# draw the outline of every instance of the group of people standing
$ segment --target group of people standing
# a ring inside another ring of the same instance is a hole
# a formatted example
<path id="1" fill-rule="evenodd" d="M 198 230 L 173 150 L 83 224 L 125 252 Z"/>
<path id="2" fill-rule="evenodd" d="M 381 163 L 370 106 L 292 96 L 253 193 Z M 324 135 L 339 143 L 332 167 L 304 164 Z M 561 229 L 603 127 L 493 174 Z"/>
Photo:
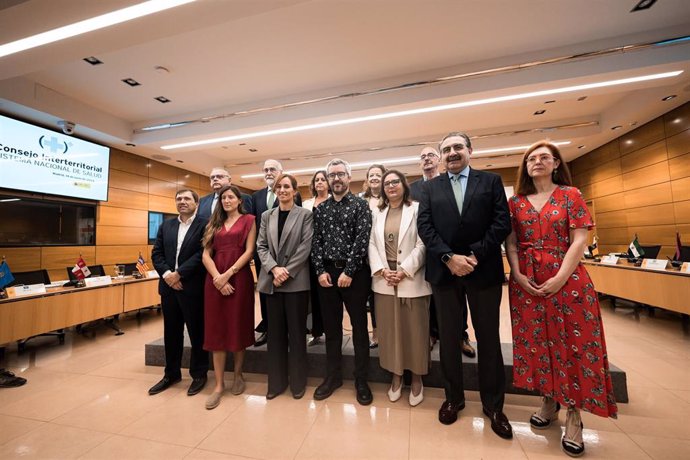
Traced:
<path id="1" fill-rule="evenodd" d="M 411 372 L 410 406 L 423 402 L 423 377 L 430 369 L 430 336 L 438 336 L 446 398 L 439 410 L 439 422 L 452 425 L 465 405 L 461 354 L 475 355 L 467 335 L 468 309 L 477 339 L 479 384 L 482 406 L 494 432 L 502 438 L 512 438 L 512 428 L 503 410 L 506 381 L 499 332 L 499 317 L 504 277 L 501 246 L 504 242 L 511 271 L 509 295 L 513 337 L 514 386 L 542 393 L 542 405 L 529 421 L 533 429 L 545 429 L 556 419 L 561 405 L 568 408 L 562 447 L 572 457 L 584 453 L 580 409 L 607 417 L 617 416 L 597 295 L 580 259 L 593 223 L 580 192 L 572 186 L 568 168 L 556 146 L 544 140 L 527 149 L 519 168 L 516 194 L 508 201 L 499 175 L 470 168 L 471 140 L 465 133 L 453 132 L 441 139 L 439 151 L 427 146 L 419 158 L 425 177 L 410 185 L 402 172 L 374 164 L 366 174 L 370 187 L 361 198 L 350 192 L 351 168 L 345 160 L 334 159 L 310 181 L 313 198 L 301 203 L 295 176 L 283 173 L 279 162 L 269 159 L 263 167 L 268 187 L 249 197 L 230 184 L 228 171 L 217 168 L 210 173 L 214 193 L 200 201 L 192 190 L 179 190 L 175 199 L 180 216 L 162 224 L 151 256 L 159 274 L 165 328 L 166 366 L 164 378 L 148 391 L 154 395 L 180 380 L 183 326 L 187 324 L 192 350 L 190 372 L 193 380 L 187 394 L 194 395 L 203 389 L 209 364 L 207 351 L 212 351 L 216 384 L 205 405 L 213 410 L 222 399 L 227 351 L 233 352 L 235 377 L 230 392 L 241 395 L 245 386 L 242 376 L 243 351 L 254 343 L 254 285 L 248 262 L 255 258 L 265 329 L 259 331 L 268 342 L 268 400 L 289 390 L 297 400 L 305 395 L 307 376 L 306 325 L 310 302 L 313 314 L 312 343 L 325 334 L 327 361 L 325 377 L 312 396 L 317 400 L 327 399 L 342 383 L 343 305 L 349 314 L 355 358 L 354 384 L 357 402 L 365 406 L 374 400 L 368 382 L 370 340 L 368 332 L 367 304 L 374 313 L 380 365 L 393 374 L 388 396 L 392 402 L 401 399 L 404 370 Z M 445 173 L 438 173 L 439 162 L 445 167 Z"/>

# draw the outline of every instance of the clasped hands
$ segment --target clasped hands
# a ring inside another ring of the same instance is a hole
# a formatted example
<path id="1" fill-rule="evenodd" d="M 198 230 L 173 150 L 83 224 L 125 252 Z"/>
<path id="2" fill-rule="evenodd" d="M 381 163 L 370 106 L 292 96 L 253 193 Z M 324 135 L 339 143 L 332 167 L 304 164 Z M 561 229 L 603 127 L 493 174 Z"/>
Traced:
<path id="1" fill-rule="evenodd" d="M 279 267 L 277 266 L 270 270 L 274 276 L 273 283 L 275 287 L 280 287 L 283 283 L 289 279 L 289 271 L 284 267 Z"/>
<path id="2" fill-rule="evenodd" d="M 327 271 L 318 276 L 318 281 L 321 286 L 325 288 L 331 287 L 333 286 L 330 274 Z M 345 288 L 350 287 L 352 281 L 351 277 L 342 272 L 339 276 L 337 282 L 337 286 L 341 288 Z"/>
<path id="3" fill-rule="evenodd" d="M 175 290 L 181 291 L 183 288 L 181 281 L 181 278 L 178 272 L 174 271 L 175 272 L 170 272 L 166 274 L 163 278 L 166 283 L 170 287 Z"/>
<path id="4" fill-rule="evenodd" d="M 473 255 L 467 256 L 456 254 L 454 254 L 451 258 L 446 264 L 449 269 L 453 275 L 460 277 L 465 276 L 473 272 L 478 263 L 477 258 Z"/>
<path id="5" fill-rule="evenodd" d="M 543 283 L 539 284 L 533 281 L 523 274 L 519 273 L 514 276 L 515 281 L 529 294 L 536 297 L 541 297 L 550 298 L 559 292 L 561 288 L 565 285 L 565 281 L 561 281 L 557 276 L 550 278 Z"/>
<path id="6" fill-rule="evenodd" d="M 386 281 L 388 286 L 396 287 L 406 276 L 403 271 L 396 271 L 385 268 L 381 270 L 381 275 Z"/>
<path id="7" fill-rule="evenodd" d="M 234 293 L 234 288 L 230 285 L 229 280 L 233 274 L 231 270 L 228 270 L 227 272 L 218 275 L 213 278 L 213 283 L 217 290 L 218 289 L 223 296 L 228 296 Z"/>

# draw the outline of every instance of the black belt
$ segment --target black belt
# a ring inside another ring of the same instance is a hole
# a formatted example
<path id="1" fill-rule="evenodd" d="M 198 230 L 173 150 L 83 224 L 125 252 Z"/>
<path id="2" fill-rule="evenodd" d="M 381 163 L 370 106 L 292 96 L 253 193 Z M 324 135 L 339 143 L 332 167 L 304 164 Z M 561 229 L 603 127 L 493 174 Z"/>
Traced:
<path id="1" fill-rule="evenodd" d="M 347 261 L 348 260 L 324 260 L 324 265 L 327 267 L 331 267 L 338 268 L 340 269 L 345 268 Z"/>

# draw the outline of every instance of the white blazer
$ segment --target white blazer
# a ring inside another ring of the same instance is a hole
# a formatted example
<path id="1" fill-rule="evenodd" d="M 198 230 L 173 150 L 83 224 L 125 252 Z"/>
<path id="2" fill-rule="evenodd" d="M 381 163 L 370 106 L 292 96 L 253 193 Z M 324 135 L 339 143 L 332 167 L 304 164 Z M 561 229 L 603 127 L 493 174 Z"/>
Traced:
<path id="1" fill-rule="evenodd" d="M 403 270 L 408 275 L 398 284 L 397 295 L 401 298 L 412 298 L 426 296 L 432 293 L 430 284 L 425 280 L 425 266 L 426 249 L 417 232 L 418 203 L 412 201 L 412 205 L 403 205 L 398 241 L 398 268 Z M 388 286 L 384 278 L 373 274 L 384 268 L 389 268 L 386 256 L 384 228 L 389 206 L 382 211 L 377 209 L 372 212 L 372 229 L 368 252 L 369 262 L 373 279 L 372 284 L 372 290 L 378 294 L 395 295 L 395 290 L 392 286 Z"/>

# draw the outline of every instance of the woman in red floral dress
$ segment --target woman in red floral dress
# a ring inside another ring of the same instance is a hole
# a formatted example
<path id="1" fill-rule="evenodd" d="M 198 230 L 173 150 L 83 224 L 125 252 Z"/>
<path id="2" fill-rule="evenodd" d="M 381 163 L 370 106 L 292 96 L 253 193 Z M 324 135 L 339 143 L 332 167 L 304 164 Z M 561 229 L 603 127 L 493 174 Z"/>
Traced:
<path id="1" fill-rule="evenodd" d="M 587 232 L 594 224 L 579 190 L 571 185 L 571 175 L 556 146 L 547 141 L 539 141 L 527 150 L 519 167 L 516 195 L 509 200 L 513 231 L 506 241 L 507 256 L 511 269 L 509 296 L 512 322 L 514 365 L 514 386 L 539 391 L 543 396 L 541 408 L 530 419 L 531 427 L 545 429 L 556 419 L 561 405 L 567 406 L 568 410 L 562 446 L 567 455 L 578 456 L 584 453 L 580 409 L 604 417 L 616 417 L 617 409 L 613 392 L 597 293 L 587 272 L 580 262 L 587 239 Z"/>

